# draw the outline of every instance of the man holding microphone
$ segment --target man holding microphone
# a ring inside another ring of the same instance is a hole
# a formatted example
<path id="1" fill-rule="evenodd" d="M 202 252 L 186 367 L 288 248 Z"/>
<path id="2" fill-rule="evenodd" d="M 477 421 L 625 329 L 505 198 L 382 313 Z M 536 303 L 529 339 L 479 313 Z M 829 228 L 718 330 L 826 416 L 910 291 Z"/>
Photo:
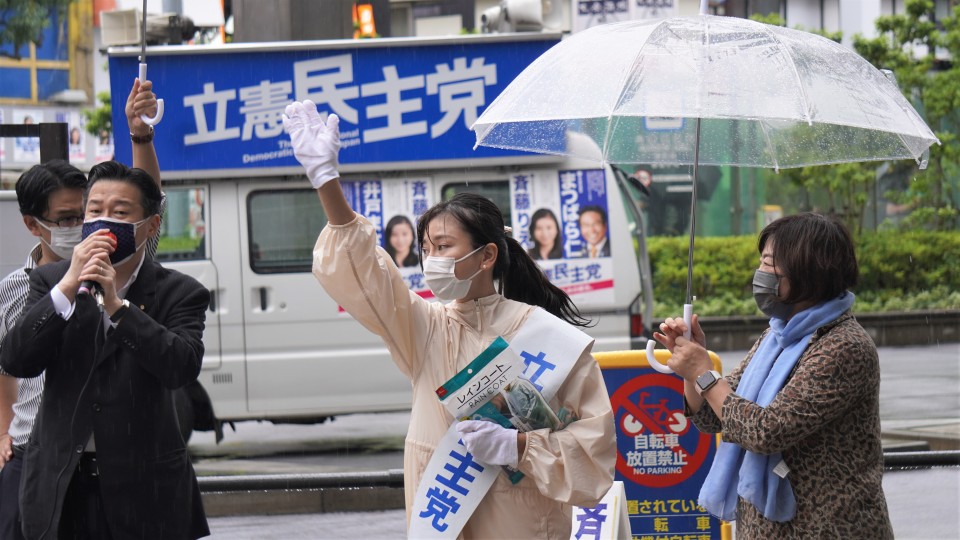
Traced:
<path id="1" fill-rule="evenodd" d="M 197 378 L 203 356 L 202 331 L 210 293 L 193 279 L 157 265 L 147 250 L 156 245 L 162 200 L 156 175 L 109 161 L 91 169 L 86 195 L 82 240 L 74 249 L 70 259 L 37 268 L 30 273 L 30 292 L 23 315 L 0 349 L 0 365 L 11 375 L 30 378 L 45 372 L 45 390 L 30 440 L 24 451 L 21 509 L 24 535 L 28 538 L 198 538 L 209 534 L 195 477 L 177 423 L 172 401 L 174 390 Z M 83 282 L 102 293 L 102 304 L 78 292 Z M 132 132 L 136 164 L 137 146 L 152 139 L 152 131 L 142 137 Z"/>

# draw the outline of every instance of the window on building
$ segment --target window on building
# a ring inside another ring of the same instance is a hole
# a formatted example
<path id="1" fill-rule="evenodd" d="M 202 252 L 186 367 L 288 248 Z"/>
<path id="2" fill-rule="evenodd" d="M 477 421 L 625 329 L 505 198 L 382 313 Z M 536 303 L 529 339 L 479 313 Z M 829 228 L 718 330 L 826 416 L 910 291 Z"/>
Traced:
<path id="1" fill-rule="evenodd" d="M 13 104 L 34 104 L 49 100 L 51 96 L 70 87 L 71 70 L 69 44 L 69 35 L 73 28 L 68 29 L 67 17 L 60 17 L 55 9 L 51 9 L 49 15 L 49 25 L 43 30 L 39 44 L 27 43 L 15 51 L 11 43 L 0 44 L 0 103 Z"/>

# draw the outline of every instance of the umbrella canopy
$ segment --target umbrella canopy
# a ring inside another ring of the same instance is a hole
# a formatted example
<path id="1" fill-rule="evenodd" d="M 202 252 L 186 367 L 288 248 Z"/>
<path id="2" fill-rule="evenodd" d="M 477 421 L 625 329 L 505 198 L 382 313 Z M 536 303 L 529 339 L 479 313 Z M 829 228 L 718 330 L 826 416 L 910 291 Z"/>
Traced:
<path id="1" fill-rule="evenodd" d="M 817 35 L 738 18 L 704 15 L 651 21 L 632 21 L 596 26 L 565 39 L 528 66 L 483 113 L 473 126 L 478 145 L 581 157 L 611 163 L 701 164 L 783 168 L 845 162 L 910 158 L 918 159 L 937 138 L 890 79 L 850 49 Z M 585 134 L 596 142 L 595 150 L 569 150 L 565 143 L 567 131 Z M 697 138 L 697 119 L 701 120 L 701 137 Z"/>
<path id="2" fill-rule="evenodd" d="M 693 164 L 685 321 L 689 326 L 693 312 L 692 281 L 698 164 L 783 168 L 860 161 L 912 158 L 927 166 L 922 156 L 937 139 L 892 80 L 853 51 L 818 35 L 736 18 L 705 15 L 707 2 L 701 0 L 701 15 L 652 21 L 632 21 L 595 26 L 560 42 L 530 64 L 473 123 L 477 145 L 574 156 L 617 164 Z M 592 144 L 566 144 L 580 137 L 588 138 Z M 665 373 L 671 370 L 651 360 L 650 366 Z M 648 359 L 653 359 L 653 340 L 647 344 Z"/>

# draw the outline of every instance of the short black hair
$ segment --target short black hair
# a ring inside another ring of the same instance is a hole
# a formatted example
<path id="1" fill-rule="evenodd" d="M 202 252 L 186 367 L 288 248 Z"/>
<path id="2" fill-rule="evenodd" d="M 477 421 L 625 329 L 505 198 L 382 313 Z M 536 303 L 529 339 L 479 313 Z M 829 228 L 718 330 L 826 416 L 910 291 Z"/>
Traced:
<path id="1" fill-rule="evenodd" d="M 111 180 L 125 182 L 138 188 L 141 194 L 141 205 L 144 211 L 144 217 L 156 215 L 160 213 L 162 194 L 156 183 L 150 174 L 138 168 L 131 168 L 117 161 L 107 161 L 98 164 L 91 168 L 87 188 L 87 193 L 99 180 Z M 84 202 L 86 206 L 86 195 Z"/>
<path id="2" fill-rule="evenodd" d="M 844 224 L 835 218 L 809 212 L 776 219 L 761 231 L 758 241 L 758 251 L 762 254 L 764 247 L 769 240 L 773 240 L 773 261 L 779 273 L 789 279 L 790 292 L 784 302 L 790 304 L 807 301 L 821 302 L 834 299 L 855 286 L 858 280 L 859 272 L 852 236 Z"/>
<path id="3" fill-rule="evenodd" d="M 25 216 L 43 217 L 49 209 L 49 196 L 54 192 L 62 188 L 85 189 L 88 180 L 79 169 L 63 160 L 53 160 L 32 167 L 20 176 L 15 187 L 20 213 Z"/>
<path id="4" fill-rule="evenodd" d="M 602 221 L 606 226 L 607 222 L 607 215 L 605 210 L 601 207 L 597 205 L 589 205 L 582 207 L 579 211 L 578 216 L 578 220 L 584 213 L 589 212 L 594 212 L 598 213 L 601 217 Z"/>

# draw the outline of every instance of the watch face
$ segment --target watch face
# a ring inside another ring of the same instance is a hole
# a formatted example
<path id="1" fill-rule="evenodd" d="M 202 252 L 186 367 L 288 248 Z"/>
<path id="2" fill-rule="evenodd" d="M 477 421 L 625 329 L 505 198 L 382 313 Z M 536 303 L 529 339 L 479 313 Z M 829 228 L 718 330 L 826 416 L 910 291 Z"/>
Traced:
<path id="1" fill-rule="evenodd" d="M 698 387 L 703 389 L 711 385 L 717 379 L 713 372 L 709 371 L 699 376 L 696 381 Z"/>

